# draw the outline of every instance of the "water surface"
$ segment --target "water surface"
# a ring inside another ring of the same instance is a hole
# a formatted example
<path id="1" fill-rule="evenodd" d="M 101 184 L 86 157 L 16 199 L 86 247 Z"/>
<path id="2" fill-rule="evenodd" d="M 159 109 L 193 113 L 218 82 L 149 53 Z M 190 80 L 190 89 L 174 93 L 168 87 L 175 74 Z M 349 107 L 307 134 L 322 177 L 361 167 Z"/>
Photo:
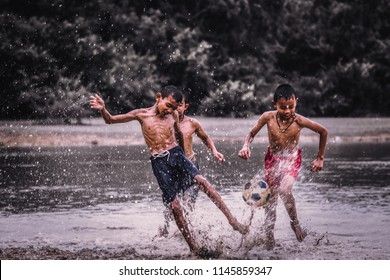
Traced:
<path id="1" fill-rule="evenodd" d="M 161 194 L 151 170 L 148 153 L 143 145 L 113 147 L 109 146 L 9 148 L 0 148 L 0 212 L 0 247 L 48 246 L 71 250 L 79 250 L 83 248 L 130 249 L 134 252 L 155 258 L 167 258 L 179 255 L 187 259 L 189 252 L 187 246 L 173 223 L 168 238 L 156 237 L 159 228 L 163 223 Z M 387 235 L 390 224 L 390 143 L 332 143 L 328 146 L 324 171 L 314 175 L 308 171 L 310 162 L 315 158 L 317 144 L 311 143 L 302 143 L 304 162 L 299 179 L 294 188 L 300 222 L 309 230 L 309 235 L 303 243 L 298 243 L 289 226 L 289 220 L 283 205 L 279 202 L 275 235 L 278 245 L 273 251 L 266 251 L 258 241 L 264 210 L 259 208 L 255 213 L 250 234 L 244 239 L 230 228 L 224 217 L 204 194 L 200 194 L 195 212 L 191 216 L 192 225 L 199 241 L 213 248 L 222 248 L 225 257 L 251 259 L 390 259 L 390 240 Z M 217 164 L 203 146 L 196 145 L 202 173 L 214 184 L 233 213 L 244 222 L 249 222 L 250 210 L 241 197 L 241 187 L 257 170 L 262 168 L 264 154 L 266 150 L 265 144 L 253 145 L 253 157 L 248 161 L 241 160 L 236 155 L 241 146 L 236 143 L 218 143 L 218 147 L 227 160 L 224 164 Z"/>

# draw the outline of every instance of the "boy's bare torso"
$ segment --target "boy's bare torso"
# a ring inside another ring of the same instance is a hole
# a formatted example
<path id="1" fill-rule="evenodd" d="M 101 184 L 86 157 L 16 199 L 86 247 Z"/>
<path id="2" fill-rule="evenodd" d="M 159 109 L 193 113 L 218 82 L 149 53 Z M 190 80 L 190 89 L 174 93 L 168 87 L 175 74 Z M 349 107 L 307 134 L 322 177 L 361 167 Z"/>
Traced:
<path id="1" fill-rule="evenodd" d="M 157 115 L 154 107 L 149 108 L 137 110 L 136 114 L 136 118 L 141 125 L 142 132 L 147 146 L 149 147 L 151 154 L 156 154 L 161 153 L 174 147 L 178 145 L 177 141 L 176 141 L 174 128 L 175 120 L 172 114 L 164 115 Z"/>
<path id="2" fill-rule="evenodd" d="M 276 111 L 271 111 L 266 114 L 265 118 L 268 130 L 269 144 L 272 153 L 291 152 L 297 147 L 299 142 L 300 134 L 302 128 L 300 124 L 299 125 L 301 116 L 295 113 L 295 119 L 290 121 L 291 123 L 284 124 L 279 121 L 279 126 L 276 117 Z M 288 128 L 284 131 L 282 130 L 288 126 Z"/>

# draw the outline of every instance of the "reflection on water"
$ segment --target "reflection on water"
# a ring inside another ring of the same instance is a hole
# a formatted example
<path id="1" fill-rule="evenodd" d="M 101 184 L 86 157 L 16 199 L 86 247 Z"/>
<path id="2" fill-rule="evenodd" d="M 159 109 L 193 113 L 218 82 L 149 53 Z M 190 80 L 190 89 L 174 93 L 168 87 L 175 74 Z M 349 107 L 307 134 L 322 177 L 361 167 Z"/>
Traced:
<path id="1" fill-rule="evenodd" d="M 143 233 L 147 236 L 147 243 L 133 245 L 137 251 L 150 251 L 152 237 L 162 220 L 162 209 L 161 194 L 151 170 L 148 151 L 143 146 L 117 147 L 33 148 L 0 148 L 0 203 L 1 242 L 10 246 L 21 246 L 23 242 L 14 244 L 16 239 L 32 244 L 30 238 L 38 238 L 42 233 L 35 235 L 32 223 L 51 224 L 54 220 L 63 222 L 51 228 L 40 244 L 58 244 L 55 240 L 60 239 L 63 245 L 70 246 L 76 232 L 78 240 L 75 244 L 82 247 L 108 244 L 115 246 L 138 236 Z M 248 257 L 258 258 L 261 252 L 263 258 L 278 256 L 282 258 L 390 258 L 390 245 L 386 233 L 390 225 L 390 143 L 362 143 L 358 144 L 330 144 L 327 151 L 324 171 L 315 175 L 307 170 L 316 153 L 315 144 L 302 145 L 304 161 L 300 177 L 294 192 L 300 217 L 312 232 L 309 242 L 312 249 L 297 256 L 292 253 L 297 244 L 292 235 L 284 209 L 279 204 L 276 236 L 284 244 L 270 253 L 255 249 Z M 243 161 L 236 156 L 240 146 L 236 144 L 217 143 L 226 160 L 224 164 L 216 163 L 202 145 L 196 147 L 202 172 L 216 187 L 237 217 L 244 220 L 248 218 L 249 212 L 241 198 L 241 187 L 263 164 L 265 145 L 255 145 L 250 161 Z M 238 246 L 237 236 L 226 234 L 222 239 L 220 229 L 214 235 L 207 231 L 208 226 L 225 228 L 226 232 L 230 232 L 229 227 L 225 225 L 223 216 L 217 226 L 209 221 L 218 218 L 218 212 L 202 194 L 198 201 L 198 227 L 203 228 L 209 240 L 224 240 L 231 247 Z M 180 237 L 157 241 L 162 252 L 178 241 L 183 251 L 188 250 Z M 254 227 L 259 225 L 262 218 L 262 209 L 255 214 Z M 350 242 L 361 249 L 344 248 L 340 242 Z M 250 243 L 251 238 L 250 234 L 244 242 Z M 118 241 L 113 240 L 113 230 Z M 210 211 L 216 214 L 210 218 Z M 143 218 L 139 220 L 140 212 Z"/>
<path id="2" fill-rule="evenodd" d="M 5 149 L 1 150 L 2 165 L 1 170 L 2 178 L 0 189 L 3 198 L 0 205 L 2 211 L 15 213 L 44 210 L 53 211 L 75 207 L 76 208 L 105 203 L 113 203 L 124 202 L 128 200 L 159 199 L 158 189 L 149 170 L 148 157 L 139 147 L 123 148 L 105 147 L 93 148 L 85 147 L 83 148 L 37 148 Z"/>

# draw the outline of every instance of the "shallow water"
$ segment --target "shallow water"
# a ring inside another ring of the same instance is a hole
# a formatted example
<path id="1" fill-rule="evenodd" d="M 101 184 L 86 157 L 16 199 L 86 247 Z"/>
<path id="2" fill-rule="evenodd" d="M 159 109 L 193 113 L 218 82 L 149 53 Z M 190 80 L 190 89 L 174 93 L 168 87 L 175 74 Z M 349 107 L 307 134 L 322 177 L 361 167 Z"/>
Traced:
<path id="1" fill-rule="evenodd" d="M 103 248 L 111 250 L 130 249 L 135 254 L 157 258 L 189 258 L 189 250 L 173 222 L 168 238 L 156 237 L 159 227 L 163 225 L 161 194 L 151 170 L 148 153 L 144 146 L 133 146 L 107 147 L 97 146 L 58 148 L 0 148 L 0 212 L 0 248 L 36 246 L 48 246 L 70 250 L 79 250 L 85 248 Z M 191 222 L 198 241 L 223 251 L 222 258 L 257 259 L 390 259 L 390 240 L 387 235 L 390 224 L 390 143 L 329 143 L 326 156 L 325 170 L 315 175 L 307 170 L 316 152 L 316 144 L 304 143 L 301 147 L 303 151 L 304 161 L 300 176 L 294 190 L 300 221 L 310 233 L 304 242 L 298 243 L 289 225 L 289 219 L 283 206 L 279 201 L 275 235 L 278 244 L 273 251 L 266 251 L 261 242 L 261 227 L 264 209 L 256 209 L 250 233 L 244 239 L 230 228 L 226 220 L 215 206 L 201 193 L 198 199 L 195 213 L 191 214 Z M 248 161 L 243 161 L 236 156 L 240 146 L 232 143 L 218 143 L 218 147 L 227 160 L 224 164 L 217 164 L 203 146 L 196 145 L 202 173 L 214 184 L 233 213 L 244 223 L 249 222 L 250 210 L 241 197 L 241 187 L 261 167 L 266 149 L 264 144 L 253 145 L 253 157 Z"/>

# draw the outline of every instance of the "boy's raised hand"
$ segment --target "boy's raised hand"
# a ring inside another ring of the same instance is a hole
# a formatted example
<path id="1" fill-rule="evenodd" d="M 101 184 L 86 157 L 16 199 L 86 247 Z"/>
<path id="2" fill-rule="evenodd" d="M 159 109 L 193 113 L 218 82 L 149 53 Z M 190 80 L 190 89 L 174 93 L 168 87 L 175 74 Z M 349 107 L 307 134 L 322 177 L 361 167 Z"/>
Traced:
<path id="1" fill-rule="evenodd" d="M 105 108 L 105 104 L 103 100 L 99 95 L 95 94 L 94 96 L 90 96 L 90 105 L 91 109 L 96 109 L 100 111 Z"/>

